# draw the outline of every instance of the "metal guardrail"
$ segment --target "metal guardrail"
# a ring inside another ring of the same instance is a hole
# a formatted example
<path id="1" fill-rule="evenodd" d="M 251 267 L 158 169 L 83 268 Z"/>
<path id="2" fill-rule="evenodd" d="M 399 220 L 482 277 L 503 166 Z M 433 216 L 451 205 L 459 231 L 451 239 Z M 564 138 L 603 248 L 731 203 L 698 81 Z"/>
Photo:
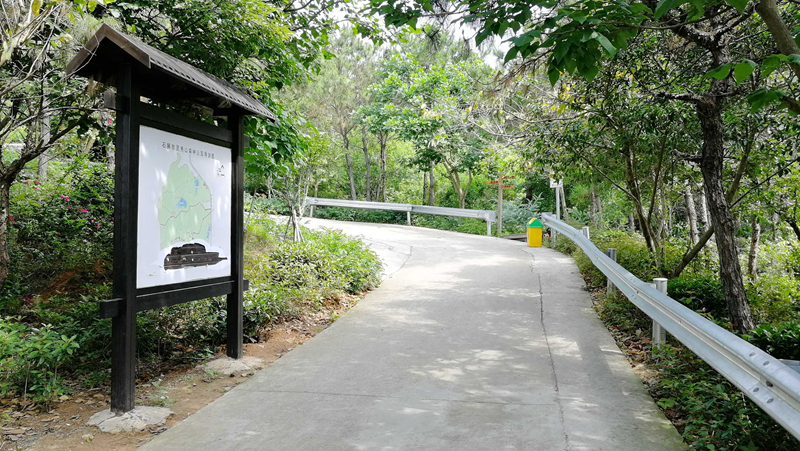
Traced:
<path id="1" fill-rule="evenodd" d="M 692 310 L 642 281 L 616 263 L 601 251 L 583 234 L 550 214 L 542 214 L 542 222 L 547 226 L 571 239 L 631 302 L 738 388 L 796 438 L 800 441 L 800 375 L 779 360 L 701 316 Z"/>
<path id="2" fill-rule="evenodd" d="M 406 204 L 360 201 L 306 197 L 306 206 L 331 206 L 347 208 L 370 209 L 378 210 L 403 211 L 407 212 L 407 223 L 411 225 L 411 213 L 428 214 L 479 219 L 485 221 L 487 226 L 487 235 L 491 237 L 491 224 L 496 221 L 496 215 L 495 211 L 487 210 L 476 210 Z M 313 209 L 311 214 L 313 217 Z"/>

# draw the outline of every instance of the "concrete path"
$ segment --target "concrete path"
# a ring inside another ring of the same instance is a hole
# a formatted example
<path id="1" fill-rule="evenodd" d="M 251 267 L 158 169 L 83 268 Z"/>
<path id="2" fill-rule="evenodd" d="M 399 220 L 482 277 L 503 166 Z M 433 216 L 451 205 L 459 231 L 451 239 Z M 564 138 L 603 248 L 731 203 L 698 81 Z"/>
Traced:
<path id="1" fill-rule="evenodd" d="M 411 227 L 312 220 L 311 226 L 323 225 L 363 237 L 390 263 L 386 280 L 360 303 L 321 333 L 143 447 L 147 450 L 576 450 L 642 451 L 684 449 L 679 435 L 654 404 L 594 311 L 572 259 L 546 248 L 531 249 L 519 242 Z"/>

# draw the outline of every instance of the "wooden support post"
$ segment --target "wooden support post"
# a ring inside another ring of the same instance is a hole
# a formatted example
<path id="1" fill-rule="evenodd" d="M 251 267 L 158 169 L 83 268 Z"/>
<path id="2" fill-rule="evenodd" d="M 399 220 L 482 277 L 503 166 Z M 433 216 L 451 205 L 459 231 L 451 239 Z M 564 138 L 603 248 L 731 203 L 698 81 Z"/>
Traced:
<path id="1" fill-rule="evenodd" d="M 232 133 L 233 142 L 231 148 L 232 173 L 231 236 L 231 277 L 233 281 L 233 292 L 227 296 L 227 341 L 226 352 L 229 357 L 239 360 L 243 355 L 242 343 L 243 337 L 243 292 L 244 288 L 243 277 L 244 266 L 243 249 L 243 229 L 244 213 L 243 209 L 244 201 L 244 171 L 243 150 L 244 146 L 243 123 L 243 116 L 237 112 L 228 115 L 228 126 Z"/>
<path id="2" fill-rule="evenodd" d="M 666 331 L 660 324 L 653 320 L 652 325 L 653 332 L 652 333 L 652 339 L 653 347 L 657 347 L 665 343 L 666 343 Z M 664 294 L 667 294 L 668 284 L 668 279 L 664 278 L 653 278 L 653 284 L 657 290 Z"/>
<path id="3" fill-rule="evenodd" d="M 137 236 L 139 143 L 140 127 L 140 87 L 131 63 L 125 63 L 119 68 L 117 87 L 117 105 L 115 179 L 113 287 L 114 297 L 122 299 L 121 313 L 113 318 L 112 325 L 111 411 L 117 414 L 125 413 L 133 409 L 135 405 L 136 323 L 136 311 L 135 307 L 137 284 L 136 276 L 137 240 L 128 238 Z"/>
<path id="4" fill-rule="evenodd" d="M 607 294 L 612 294 L 616 292 L 617 291 L 616 287 L 610 279 L 608 279 L 607 282 Z M 617 249 L 613 248 L 608 248 L 607 253 L 608 256 L 615 262 L 617 262 Z"/>

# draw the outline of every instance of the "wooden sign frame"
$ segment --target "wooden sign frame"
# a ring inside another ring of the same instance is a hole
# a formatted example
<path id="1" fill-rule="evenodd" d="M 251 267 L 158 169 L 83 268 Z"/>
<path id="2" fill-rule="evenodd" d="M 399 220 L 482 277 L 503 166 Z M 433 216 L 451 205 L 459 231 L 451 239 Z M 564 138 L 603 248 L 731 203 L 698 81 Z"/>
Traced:
<path id="1" fill-rule="evenodd" d="M 133 38 L 103 25 L 67 66 L 67 73 L 81 75 L 116 87 L 116 94 L 106 91 L 105 104 L 117 112 L 116 120 L 113 289 L 114 299 L 100 302 L 100 317 L 112 319 L 111 411 L 118 414 L 130 411 L 135 407 L 136 317 L 138 312 L 218 296 L 227 296 L 227 328 L 226 351 L 228 356 L 237 359 L 242 358 L 243 322 L 243 294 L 249 283 L 243 278 L 244 198 L 244 116 L 256 114 L 275 121 L 274 115 L 259 102 L 225 82 Z M 137 288 L 140 134 L 142 126 L 230 149 L 231 159 L 230 275 L 142 288 Z M 218 117 L 226 117 L 226 127 L 219 127 L 143 101 L 143 97 L 161 102 L 198 105 Z"/>
<path id="2" fill-rule="evenodd" d="M 112 318 L 112 410 L 123 412 L 133 409 L 135 405 L 135 366 L 136 316 L 138 312 L 216 296 L 227 295 L 227 356 L 238 359 L 242 357 L 243 317 L 243 293 L 245 286 L 243 275 L 243 203 L 244 181 L 243 155 L 244 143 L 242 114 L 228 115 L 228 129 L 218 127 L 140 102 L 139 87 L 131 63 L 120 68 L 115 105 L 117 111 L 116 132 L 114 237 L 114 299 L 102 302 L 100 306 L 101 317 Z M 231 149 L 232 178 L 231 233 L 231 276 L 137 289 L 137 224 L 139 201 L 139 152 L 140 126 L 146 126 Z"/>

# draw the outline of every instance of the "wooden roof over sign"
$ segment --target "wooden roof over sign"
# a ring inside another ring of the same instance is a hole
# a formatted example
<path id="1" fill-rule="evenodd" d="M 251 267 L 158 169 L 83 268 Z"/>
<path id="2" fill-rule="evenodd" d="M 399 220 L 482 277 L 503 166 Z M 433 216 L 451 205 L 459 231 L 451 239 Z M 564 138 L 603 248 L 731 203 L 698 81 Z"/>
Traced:
<path id="1" fill-rule="evenodd" d="M 129 57 L 141 63 L 138 73 L 142 80 L 142 96 L 159 100 L 186 100 L 210 107 L 217 111 L 239 107 L 248 113 L 263 116 L 273 120 L 278 118 L 256 99 L 229 83 L 144 43 L 136 38 L 117 31 L 104 24 L 79 52 L 68 64 L 66 70 L 68 74 L 76 74 L 93 79 L 105 84 L 115 86 L 119 64 Z"/>

